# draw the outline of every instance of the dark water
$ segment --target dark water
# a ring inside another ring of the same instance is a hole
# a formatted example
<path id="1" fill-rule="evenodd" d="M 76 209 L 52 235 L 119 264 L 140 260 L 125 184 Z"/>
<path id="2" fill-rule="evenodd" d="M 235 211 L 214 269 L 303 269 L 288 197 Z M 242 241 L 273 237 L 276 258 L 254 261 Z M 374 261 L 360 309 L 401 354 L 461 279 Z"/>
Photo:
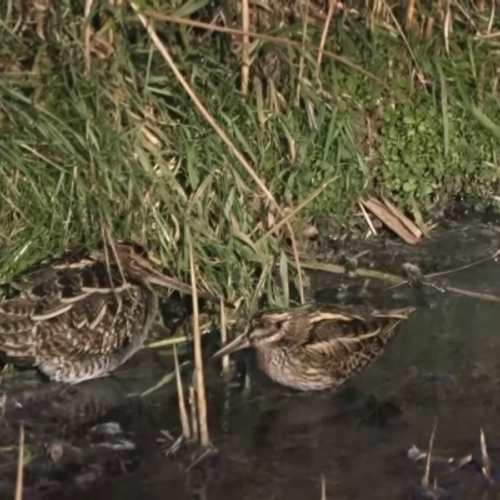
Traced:
<path id="1" fill-rule="evenodd" d="M 500 498 L 495 465 L 500 463 L 500 304 L 426 286 L 420 292 L 406 286 L 382 291 L 388 285 L 362 279 L 349 279 L 321 274 L 311 275 L 311 300 L 321 301 L 338 300 L 339 290 L 361 291 L 370 301 L 397 304 L 420 303 L 419 307 L 378 362 L 356 377 L 338 394 L 296 394 L 276 386 L 259 373 L 253 373 L 251 390 L 231 396 L 230 408 L 223 411 L 222 385 L 219 381 L 209 390 L 211 438 L 220 455 L 186 472 L 190 458 L 166 459 L 157 440 L 161 429 L 179 432 L 175 391 L 171 384 L 146 398 L 133 396 L 156 382 L 171 367 L 171 358 L 145 350 L 118 376 L 69 392 L 49 392 L 46 398 L 34 403 L 28 399 L 16 401 L 8 397 L 0 437 L 3 448 L 13 443 L 19 417 L 26 421 L 28 444 L 34 459 L 26 466 L 25 499 L 106 499 L 110 498 L 151 500 L 195 498 L 299 500 L 321 497 L 321 480 L 323 476 L 328 499 L 406 499 L 417 498 L 487 499 Z M 394 271 L 409 261 L 434 270 L 457 267 L 492 254 L 500 245 L 500 235 L 494 227 L 479 225 L 436 231 L 428 241 L 412 249 L 396 243 L 372 248 L 371 259 L 378 263 L 375 267 Z M 500 295 L 500 264 L 493 260 L 434 280 L 435 284 Z M 442 490 L 419 490 L 425 466 L 407 457 L 412 445 L 426 451 L 436 417 L 437 422 L 431 478 Z M 12 498 L 16 456 L 14 451 L 0 451 L 0 498 Z M 489 483 L 480 472 L 481 454 L 479 436 L 483 428 L 493 467 L 494 482 Z M 89 430 L 99 421 L 121 423 L 121 434 L 112 436 Z M 133 443 L 135 449 L 102 453 L 102 443 Z M 447 459 L 459 460 L 471 453 L 472 462 L 456 471 Z M 64 450 L 57 465 L 48 451 Z M 216 368 L 207 363 L 207 371 L 214 376 Z"/>

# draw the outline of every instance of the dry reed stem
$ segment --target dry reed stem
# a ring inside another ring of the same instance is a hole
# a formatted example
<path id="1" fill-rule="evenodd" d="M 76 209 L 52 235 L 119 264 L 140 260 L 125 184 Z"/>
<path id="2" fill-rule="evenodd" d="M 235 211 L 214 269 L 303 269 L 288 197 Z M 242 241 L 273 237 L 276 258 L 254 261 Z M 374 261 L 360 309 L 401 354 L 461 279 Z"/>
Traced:
<path id="1" fill-rule="evenodd" d="M 235 28 L 230 28 L 184 18 L 177 17 L 155 12 L 148 12 L 147 15 L 152 18 L 161 21 L 201 28 L 213 31 L 241 36 L 246 35 L 250 37 L 279 44 L 288 45 L 292 47 L 301 48 L 302 44 L 298 42 L 285 38 L 258 33 L 251 31 L 247 33 Z M 384 81 L 365 69 L 351 61 L 347 58 L 329 51 L 323 50 L 323 55 L 328 57 L 372 79 L 389 91 L 393 94 L 393 89 Z M 311 50 L 318 50 L 312 46 Z"/>
<path id="2" fill-rule="evenodd" d="M 210 448 L 203 451 L 194 459 L 184 471 L 186 473 L 187 473 L 191 470 L 198 464 L 202 462 L 206 457 L 214 453 L 215 450 Z M 201 495 L 198 497 L 203 499 L 208 498 L 204 495 Z"/>
<path id="3" fill-rule="evenodd" d="M 403 40 L 405 45 L 415 64 L 416 68 L 420 69 L 420 65 L 418 60 L 415 55 L 407 38 L 404 33 L 403 29 L 402 29 L 400 24 L 392 11 L 392 10 L 385 0 L 383 2 L 396 29 Z"/>
<path id="4" fill-rule="evenodd" d="M 307 205 L 315 199 L 318 195 L 322 193 L 327 186 L 338 179 L 338 177 L 335 177 L 323 183 L 321 186 L 311 193 L 300 203 L 284 217 L 277 223 L 272 226 L 262 237 L 258 239 L 255 245 L 258 246 L 266 240 L 271 234 L 275 232 L 285 224 L 286 224 L 301 210 Z"/>
<path id="5" fill-rule="evenodd" d="M 500 248 L 491 255 L 482 259 L 479 259 L 473 262 L 459 267 L 444 271 L 426 274 L 424 278 L 431 278 L 440 276 L 460 271 L 471 268 L 486 262 L 497 259 L 498 256 L 500 256 Z"/>
<path id="6" fill-rule="evenodd" d="M 321 500 L 326 500 L 326 484 L 325 477 L 322 473 L 321 478 Z"/>
<path id="7" fill-rule="evenodd" d="M 293 232 L 289 223 L 286 223 L 288 229 L 289 227 L 289 232 L 291 241 L 293 254 L 297 272 L 298 284 L 298 288 L 301 304 L 305 304 L 305 296 L 301 265 L 299 257 L 299 252 L 295 237 Z"/>
<path id="8" fill-rule="evenodd" d="M 192 436 L 194 441 L 198 441 L 199 437 L 199 429 L 197 413 L 197 406 L 195 397 L 195 393 L 194 389 L 192 385 L 190 385 L 189 390 L 189 398 L 190 410 L 191 422 Z"/>
<path id="9" fill-rule="evenodd" d="M 483 429 L 481 427 L 480 434 L 481 457 L 482 467 L 482 471 L 485 477 L 492 483 L 491 468 L 491 460 L 488 453 L 487 448 L 485 436 Z"/>
<path id="10" fill-rule="evenodd" d="M 372 221 L 362 203 L 358 201 L 358 205 L 360 208 L 369 228 L 369 229 L 375 237 L 377 234 L 376 228 L 374 226 Z"/>
<path id="11" fill-rule="evenodd" d="M 415 0 L 408 0 L 405 19 L 405 26 L 408 31 L 414 24 L 415 4 Z"/>
<path id="12" fill-rule="evenodd" d="M 22 500 L 23 494 L 23 483 L 24 461 L 24 441 L 25 437 L 24 430 L 24 425 L 21 423 L 19 431 L 19 448 L 17 469 L 17 473 L 15 493 L 15 500 Z"/>
<path id="13" fill-rule="evenodd" d="M 324 25 L 320 42 L 318 50 L 317 62 L 318 80 L 320 76 L 320 71 L 323 55 L 324 48 L 328 34 L 329 28 L 333 14 L 337 5 L 337 0 L 329 0 L 329 7 L 326 20 Z"/>
<path id="14" fill-rule="evenodd" d="M 495 1 L 492 1 L 492 6 L 490 14 L 490 16 L 487 29 L 486 34 L 490 34 L 493 24 L 495 17 Z M 484 5 L 483 8 L 484 10 Z"/>
<path id="15" fill-rule="evenodd" d="M 295 105 L 298 106 L 300 102 L 301 84 L 303 76 L 304 68 L 304 57 L 301 53 L 299 60 L 299 69 L 297 83 L 295 102 Z M 308 22 L 308 16 L 309 0 L 306 0 L 305 8 L 305 12 L 302 13 L 304 21 L 303 24 L 303 30 L 302 43 L 301 45 L 302 51 L 305 51 L 305 46 L 307 38 Z"/>
<path id="16" fill-rule="evenodd" d="M 422 479 L 422 486 L 426 489 L 429 485 L 430 471 L 430 467 L 432 456 L 433 445 L 437 426 L 438 419 L 436 418 L 434 424 L 432 433 L 430 438 L 428 451 L 427 455 L 425 471 L 424 475 Z"/>
<path id="17" fill-rule="evenodd" d="M 279 214 L 283 215 L 280 207 L 274 197 L 265 184 L 246 160 L 242 153 L 239 151 L 229 137 L 214 119 L 198 98 L 196 94 L 184 77 L 171 57 L 168 51 L 157 35 L 154 29 L 144 15 L 140 13 L 138 7 L 134 2 L 129 0 L 129 4 L 137 15 L 150 37 L 156 47 L 165 60 L 179 82 L 202 115 L 217 133 L 221 139 L 266 196 Z M 303 304 L 305 300 L 302 272 L 298 255 L 298 249 L 295 236 L 291 224 L 286 224 L 292 244 L 293 254 L 299 282 L 299 294 Z"/>
<path id="18" fill-rule="evenodd" d="M 366 199 L 360 198 L 359 201 L 362 204 L 386 226 L 396 233 L 404 242 L 414 246 L 419 240 L 406 226 L 403 222 L 402 218 L 396 214 L 393 213 L 388 206 L 375 198 L 370 198 Z"/>
<path id="19" fill-rule="evenodd" d="M 257 303 L 258 298 L 260 297 L 265 285 L 266 279 L 273 266 L 274 262 L 274 258 L 268 258 L 267 262 L 263 263 L 262 270 L 260 275 L 259 280 L 254 290 L 250 304 L 249 311 L 253 311 Z"/>
<path id="20" fill-rule="evenodd" d="M 450 0 L 445 0 L 446 5 L 445 20 L 444 18 L 443 28 L 443 32 L 446 52 L 449 56 L 449 39 L 452 26 L 452 20 L 450 4 Z"/>
<path id="21" fill-rule="evenodd" d="M 363 278 L 372 278 L 391 283 L 390 288 L 402 285 L 407 284 L 408 280 L 400 276 L 394 274 L 358 267 L 356 270 L 356 276 Z M 301 265 L 303 269 L 328 272 L 334 274 L 346 274 L 346 269 L 344 266 L 316 261 L 306 261 L 302 260 Z M 491 302 L 500 303 L 500 297 L 492 294 L 481 293 L 450 286 L 443 286 L 440 290 L 451 292 L 470 297 Z M 424 275 L 424 279 L 433 275 Z"/>
<path id="22" fill-rule="evenodd" d="M 101 226 L 101 231 L 104 245 L 103 246 L 105 260 L 109 279 L 111 284 L 113 284 L 113 280 L 111 276 L 110 262 L 110 258 L 108 249 L 108 245 L 110 246 L 113 253 L 114 261 L 117 265 L 120 273 L 121 279 L 125 282 L 127 281 L 124 274 L 122 265 L 116 247 L 116 243 L 107 225 L 103 220 L 102 214 L 100 212 Z"/>
<path id="23" fill-rule="evenodd" d="M 420 239 L 422 236 L 422 232 L 415 223 L 405 216 L 403 212 L 402 212 L 384 196 L 382 194 L 381 199 L 383 203 L 387 208 L 390 213 L 399 220 L 400 220 L 403 225 L 415 238 Z"/>
<path id="24" fill-rule="evenodd" d="M 475 292 L 468 290 L 460 288 L 450 286 L 441 287 L 443 290 L 466 296 L 477 299 L 491 302 L 500 303 L 500 297 L 492 294 L 483 293 Z"/>
<path id="25" fill-rule="evenodd" d="M 143 345 L 142 349 L 155 349 L 165 347 L 174 346 L 177 344 L 186 343 L 188 339 L 187 336 L 179 336 L 173 338 L 158 340 L 160 341 L 153 342 Z"/>
<path id="26" fill-rule="evenodd" d="M 426 25 L 425 26 L 425 32 L 424 36 L 426 40 L 430 40 L 432 38 L 434 31 L 434 27 L 435 19 L 431 16 L 427 21 Z"/>
<path id="27" fill-rule="evenodd" d="M 168 51 L 157 35 L 154 29 L 144 15 L 140 13 L 138 8 L 134 2 L 129 2 L 132 8 L 145 28 L 154 44 L 167 63 L 172 72 L 193 102 L 201 114 L 210 125 L 216 132 L 231 152 L 237 159 L 256 183 L 277 210 L 281 212 L 280 208 L 271 192 L 269 191 L 264 183 L 245 159 L 241 152 L 239 151 L 225 132 L 218 124 L 198 98 L 194 91 L 182 74 L 173 60 Z"/>
<path id="28" fill-rule="evenodd" d="M 469 15 L 468 10 L 463 7 L 460 3 L 461 2 L 454 1 L 453 3 L 455 7 L 459 10 L 468 22 L 470 24 L 470 28 L 472 28 L 476 33 L 478 32 L 478 28 L 472 17 Z M 440 13 L 440 17 L 443 17 L 443 23 L 444 21 L 444 16 L 446 15 L 446 11 L 444 14 L 441 10 Z M 442 6 L 440 3 L 439 5 L 440 9 Z M 452 27 L 452 22 L 450 25 L 451 29 Z"/>
<path id="29" fill-rule="evenodd" d="M 391 283 L 394 285 L 401 285 L 407 283 L 407 280 L 397 275 L 383 272 L 375 270 L 358 267 L 356 270 L 356 275 L 362 278 L 370 278 L 377 279 Z M 335 274 L 345 274 L 346 270 L 345 266 L 334 264 L 321 262 L 312 260 L 308 261 L 303 260 L 301 263 L 303 269 L 307 269 L 327 272 Z"/>
<path id="30" fill-rule="evenodd" d="M 89 76 L 91 68 L 91 34 L 90 13 L 92 8 L 93 0 L 85 0 L 84 13 L 85 22 L 84 37 L 84 55 L 85 67 L 84 76 L 87 77 Z"/>
<path id="31" fill-rule="evenodd" d="M 242 95 L 246 97 L 248 93 L 249 77 L 249 55 L 250 39 L 248 35 L 243 35 L 242 40 L 242 61 L 241 76 L 242 80 L 241 87 Z M 243 32 L 249 32 L 249 9 L 248 0 L 242 0 L 242 28 Z"/>
<path id="32" fill-rule="evenodd" d="M 414 198 L 413 197 L 411 201 L 412 203 L 412 211 L 413 215 L 416 225 L 421 233 L 424 237 L 428 237 L 430 229 L 425 223 L 421 212 Z"/>
<path id="33" fill-rule="evenodd" d="M 473 37 L 473 39 L 482 39 L 486 40 L 500 37 L 500 31 L 496 31 L 488 34 L 478 34 Z"/>
<path id="34" fill-rule="evenodd" d="M 220 319 L 221 341 L 221 345 L 225 345 L 227 341 L 227 327 L 226 314 L 224 304 L 224 302 L 221 298 L 220 305 Z M 223 374 L 227 374 L 229 370 L 229 356 L 225 355 L 222 359 L 222 364 Z"/>
<path id="35" fill-rule="evenodd" d="M 376 19 L 378 19 L 381 11 L 383 9 L 383 5 L 381 4 L 381 0 L 374 0 L 371 4 L 371 9 L 370 14 L 368 18 L 368 25 L 371 31 L 374 27 L 376 23 Z M 368 7 L 368 1 L 365 5 Z"/>
<path id="36" fill-rule="evenodd" d="M 179 412 L 182 428 L 183 438 L 187 440 L 191 439 L 191 431 L 188 418 L 185 401 L 184 394 L 180 372 L 177 350 L 175 344 L 174 344 L 173 348 L 175 368 L 177 390 L 178 396 Z"/>
<path id="37" fill-rule="evenodd" d="M 204 379 L 200 329 L 199 326 L 199 320 L 198 299 L 196 285 L 196 274 L 194 262 L 194 255 L 192 243 L 190 234 L 188 240 L 191 280 L 192 292 L 193 316 L 194 344 L 195 367 L 196 379 L 196 386 L 198 413 L 198 418 L 200 429 L 200 442 L 203 448 L 210 446 L 207 421 L 207 410 Z"/>

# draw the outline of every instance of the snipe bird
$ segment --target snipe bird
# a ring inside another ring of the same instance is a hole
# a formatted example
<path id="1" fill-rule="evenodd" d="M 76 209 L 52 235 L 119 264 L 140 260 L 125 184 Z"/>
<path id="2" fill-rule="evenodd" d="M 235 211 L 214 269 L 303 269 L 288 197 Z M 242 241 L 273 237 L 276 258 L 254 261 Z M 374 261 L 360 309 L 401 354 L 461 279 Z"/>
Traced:
<path id="1" fill-rule="evenodd" d="M 109 247 L 106 254 L 81 252 L 49 261 L 10 284 L 9 294 L 0 304 L 0 351 L 14 362 L 30 362 L 51 380 L 73 384 L 107 375 L 122 364 L 141 348 L 154 323 L 158 308 L 158 299 L 152 285 L 165 287 L 191 295 L 191 287 L 157 271 L 144 249 L 135 244 L 121 243 Z M 212 299 L 206 294 L 200 293 L 201 297 Z"/>
<path id="2" fill-rule="evenodd" d="M 329 307 L 307 305 L 287 310 L 261 312 L 253 317 L 244 332 L 214 354 L 213 358 L 218 358 L 241 349 L 249 347 L 256 349 L 259 367 L 273 380 L 282 385 L 298 390 L 307 391 L 315 391 L 338 388 L 352 376 L 371 364 L 384 350 L 397 331 L 396 327 L 411 315 L 415 308 L 387 310 L 373 310 L 357 306 Z"/>

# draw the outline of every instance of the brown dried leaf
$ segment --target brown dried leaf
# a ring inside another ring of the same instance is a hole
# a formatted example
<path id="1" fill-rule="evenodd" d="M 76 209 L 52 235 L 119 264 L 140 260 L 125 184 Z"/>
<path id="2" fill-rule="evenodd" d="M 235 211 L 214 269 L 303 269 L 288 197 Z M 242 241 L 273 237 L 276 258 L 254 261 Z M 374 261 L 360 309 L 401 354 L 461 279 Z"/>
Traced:
<path id="1" fill-rule="evenodd" d="M 387 207 L 394 216 L 399 219 L 402 224 L 418 239 L 421 239 L 422 233 L 418 227 L 399 210 L 386 198 L 382 195 L 382 200 Z"/>
<path id="2" fill-rule="evenodd" d="M 366 199 L 368 200 L 360 199 L 362 204 L 388 227 L 393 231 L 407 243 L 413 245 L 417 243 L 419 238 L 414 235 L 387 206 L 384 205 L 379 201 L 373 198 Z"/>

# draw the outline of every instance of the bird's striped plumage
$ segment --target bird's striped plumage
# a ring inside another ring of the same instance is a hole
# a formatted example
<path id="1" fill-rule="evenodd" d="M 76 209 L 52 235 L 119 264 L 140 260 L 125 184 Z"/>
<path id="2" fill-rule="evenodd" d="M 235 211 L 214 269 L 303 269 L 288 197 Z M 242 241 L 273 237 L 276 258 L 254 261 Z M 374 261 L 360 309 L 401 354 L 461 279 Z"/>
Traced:
<path id="1" fill-rule="evenodd" d="M 366 367 L 381 354 L 396 332 L 396 327 L 413 312 L 414 308 L 379 311 L 356 306 L 331 307 L 307 305 L 287 310 L 261 312 L 252 318 L 246 330 L 242 335 L 220 350 L 215 356 L 219 357 L 232 351 L 246 347 L 256 348 L 259 367 L 274 381 L 297 390 L 312 391 L 338 387 L 352 376 Z"/>
<path id="2" fill-rule="evenodd" d="M 158 310 L 157 297 L 151 285 L 155 284 L 190 293 L 190 287 L 158 272 L 146 255 L 141 255 L 135 245 L 118 244 L 108 249 L 106 258 L 92 254 L 74 254 L 65 258 L 52 260 L 11 284 L 9 293 L 4 301 L 0 302 L 0 351 L 14 360 L 29 360 L 52 380 L 74 383 L 108 374 L 127 360 L 141 347 L 153 324 Z"/>

